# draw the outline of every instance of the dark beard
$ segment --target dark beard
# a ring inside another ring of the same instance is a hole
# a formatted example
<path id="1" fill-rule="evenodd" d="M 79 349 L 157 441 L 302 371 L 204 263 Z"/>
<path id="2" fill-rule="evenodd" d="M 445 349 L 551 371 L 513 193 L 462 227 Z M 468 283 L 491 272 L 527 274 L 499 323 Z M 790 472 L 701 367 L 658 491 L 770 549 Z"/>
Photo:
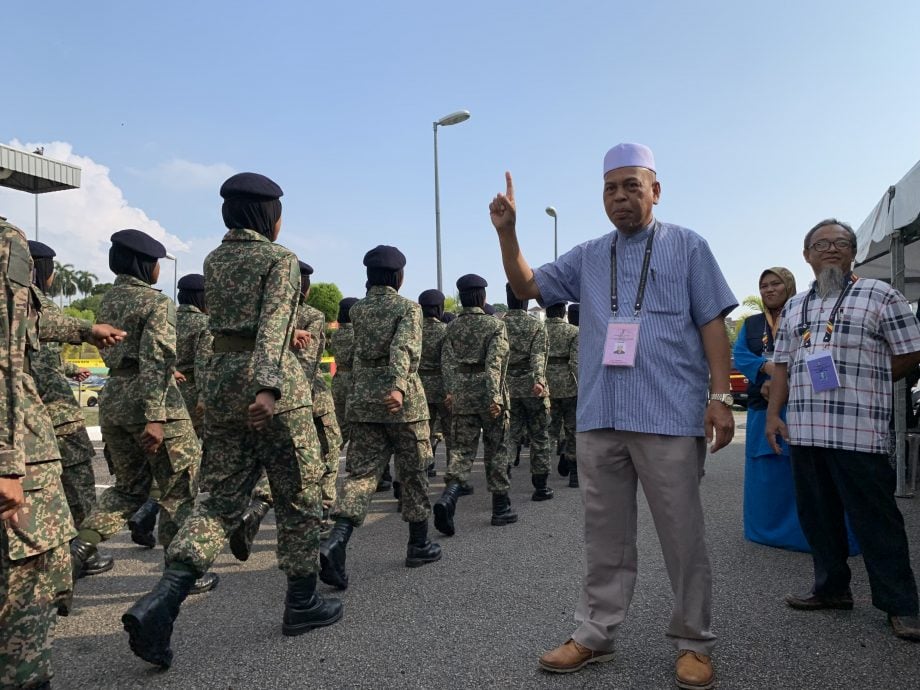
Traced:
<path id="1" fill-rule="evenodd" d="M 817 295 L 823 299 L 836 294 L 842 290 L 845 278 L 844 271 L 838 266 L 828 266 L 819 273 L 816 278 L 815 288 Z"/>

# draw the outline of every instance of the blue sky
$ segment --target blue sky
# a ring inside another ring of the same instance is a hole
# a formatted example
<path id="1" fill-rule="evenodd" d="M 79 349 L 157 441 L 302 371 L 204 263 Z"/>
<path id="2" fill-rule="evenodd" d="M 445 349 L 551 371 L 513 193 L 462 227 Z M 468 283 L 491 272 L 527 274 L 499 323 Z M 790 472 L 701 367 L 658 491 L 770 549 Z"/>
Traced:
<path id="1" fill-rule="evenodd" d="M 108 235 L 129 223 L 163 237 L 180 259 L 180 274 L 201 270 L 201 261 L 223 234 L 217 190 L 224 177 L 243 169 L 264 172 L 285 188 L 282 242 L 315 267 L 314 281 L 335 281 L 345 294 L 362 295 L 364 251 L 380 243 L 398 245 L 408 257 L 403 293 L 412 298 L 435 284 L 432 121 L 460 108 L 472 111 L 471 120 L 439 131 L 445 293 L 462 273 L 477 272 L 489 279 L 491 301 L 504 301 L 504 278 L 486 206 L 510 169 L 516 181 L 520 236 L 525 255 L 534 266 L 553 258 L 552 220 L 543 211 L 548 204 L 558 208 L 560 251 L 610 230 L 601 202 L 603 152 L 620 141 L 642 141 L 655 151 L 663 191 L 657 217 L 692 228 L 707 238 L 739 300 L 756 291 L 757 275 L 769 265 L 787 265 L 804 285 L 810 276 L 800 252 L 802 236 L 817 220 L 834 215 L 858 226 L 879 199 L 920 157 L 920 53 L 916 41 L 920 4 L 908 1 L 845 7 L 839 3 L 582 3 L 512 2 L 420 3 L 194 2 L 77 4 L 58 2 L 16 3 L 2 10 L 5 54 L 0 142 L 43 146 L 84 165 L 85 189 L 40 198 L 40 231 L 63 260 L 110 279 L 105 260 Z M 32 197 L 2 190 L 0 212 L 34 235 Z"/>

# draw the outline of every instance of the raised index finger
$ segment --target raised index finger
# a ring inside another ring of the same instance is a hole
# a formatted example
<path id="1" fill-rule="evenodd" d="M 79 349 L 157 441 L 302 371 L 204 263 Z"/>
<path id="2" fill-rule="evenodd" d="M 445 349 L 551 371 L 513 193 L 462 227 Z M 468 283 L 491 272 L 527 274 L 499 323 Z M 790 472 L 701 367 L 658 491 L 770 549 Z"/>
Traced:
<path id="1" fill-rule="evenodd" d="M 510 202 L 514 203 L 514 191 L 512 177 L 510 172 L 506 171 L 505 175 L 506 183 L 506 197 Z"/>

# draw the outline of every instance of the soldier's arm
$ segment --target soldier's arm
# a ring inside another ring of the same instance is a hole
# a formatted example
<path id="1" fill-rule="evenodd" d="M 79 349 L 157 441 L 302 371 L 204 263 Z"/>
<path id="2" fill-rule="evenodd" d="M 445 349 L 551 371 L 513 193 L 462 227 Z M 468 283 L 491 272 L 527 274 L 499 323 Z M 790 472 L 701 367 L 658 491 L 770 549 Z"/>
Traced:
<path id="1" fill-rule="evenodd" d="M 445 335 L 442 344 L 440 355 L 440 364 L 442 372 L 442 378 L 445 388 L 446 394 L 449 395 L 455 390 L 456 373 L 455 366 L 455 354 L 449 337 Z"/>
<path id="2" fill-rule="evenodd" d="M 17 407 L 20 403 L 21 389 L 18 372 L 23 365 L 20 359 L 19 350 L 15 342 L 18 325 L 15 321 L 18 313 L 15 297 L 11 289 L 8 271 L 12 249 L 11 238 L 3 237 L 0 247 L 0 287 L 3 291 L 4 304 L 0 314 L 0 379 L 2 383 L 2 393 L 0 393 L 0 431 L 0 477 L 21 477 L 25 475 L 25 455 L 23 449 L 14 447 L 14 430 L 17 426 L 16 421 Z M 28 252 L 24 250 L 26 257 Z"/>
<path id="3" fill-rule="evenodd" d="M 176 316 L 174 302 L 160 295 L 155 301 L 148 315 L 139 339 L 138 358 L 139 373 L 137 381 L 137 394 L 143 399 L 145 418 L 148 422 L 163 422 L 167 420 L 166 403 L 167 388 L 173 376 L 176 353 Z"/>
<path id="4" fill-rule="evenodd" d="M 548 347 L 548 342 L 547 333 L 545 327 L 541 325 L 536 331 L 531 345 L 530 360 L 531 371 L 534 373 L 534 384 L 542 386 L 544 390 L 547 384 L 545 372 L 546 366 Z"/>
<path id="5" fill-rule="evenodd" d="M 208 328 L 204 328 L 200 332 L 196 343 L 194 364 L 193 367 L 195 379 L 195 383 L 198 393 L 198 404 L 204 405 L 204 392 L 206 388 L 208 372 L 208 363 L 213 351 L 213 336 Z"/>
<path id="6" fill-rule="evenodd" d="M 486 355 L 487 385 L 488 399 L 494 404 L 502 405 L 504 401 L 502 390 L 504 375 L 510 350 L 507 334 L 504 324 L 500 324 L 500 328 L 496 330 L 488 345 Z"/>
<path id="7" fill-rule="evenodd" d="M 42 309 L 39 319 L 39 337 L 42 342 L 53 341 L 65 343 L 78 344 L 82 342 L 90 342 L 92 337 L 93 323 L 88 320 L 75 318 L 67 315 L 49 300 L 42 300 Z"/>
<path id="8" fill-rule="evenodd" d="M 299 267 L 295 255 L 287 253 L 271 266 L 264 282 L 263 300 L 253 358 L 253 379 L 251 394 L 253 398 L 261 391 L 271 391 L 277 400 L 281 395 L 283 384 L 283 372 L 282 363 L 287 351 L 291 333 L 295 324 L 297 300 L 299 295 L 300 279 Z"/>
<path id="9" fill-rule="evenodd" d="M 398 321 L 395 332 L 390 344 L 387 390 L 398 390 L 405 394 L 408 388 L 408 381 L 412 361 L 418 362 L 420 358 L 422 345 L 422 328 L 421 309 L 418 305 L 410 304 L 408 308 Z"/>
<path id="10" fill-rule="evenodd" d="M 576 332 L 569 342 L 569 369 L 577 384 L 578 378 L 578 338 Z"/>

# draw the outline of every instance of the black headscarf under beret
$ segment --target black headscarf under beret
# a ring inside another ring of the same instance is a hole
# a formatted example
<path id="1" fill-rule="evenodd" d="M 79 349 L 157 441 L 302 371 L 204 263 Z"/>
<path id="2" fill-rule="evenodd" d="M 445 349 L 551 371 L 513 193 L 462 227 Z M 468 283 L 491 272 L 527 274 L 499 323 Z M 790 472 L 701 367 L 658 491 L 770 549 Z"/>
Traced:
<path id="1" fill-rule="evenodd" d="M 197 308 L 204 313 L 207 308 L 204 287 L 205 287 L 203 274 L 188 274 L 179 279 L 177 286 L 178 292 L 177 298 L 180 305 L 189 305 Z"/>
<path id="2" fill-rule="evenodd" d="M 529 300 L 521 300 L 514 293 L 510 283 L 506 283 L 506 296 L 508 308 L 518 310 L 527 310 L 528 306 Z"/>
<path id="3" fill-rule="evenodd" d="M 222 214 L 225 225 L 228 229 L 250 229 L 272 240 L 275 225 L 281 216 L 282 210 L 280 199 L 283 193 L 279 185 L 266 176 L 255 173 L 238 173 L 224 182 L 219 193 L 224 199 Z"/>
<path id="4" fill-rule="evenodd" d="M 42 292 L 46 292 L 48 288 L 48 281 L 54 271 L 54 265 L 53 258 L 57 254 L 52 248 L 45 244 L 37 241 L 29 240 L 28 242 L 30 253 L 33 259 L 34 268 L 33 277 L 33 282 Z"/>
<path id="5" fill-rule="evenodd" d="M 127 229 L 116 232 L 111 236 L 112 246 L 109 253 L 109 264 L 110 270 L 117 275 L 129 275 L 149 284 L 154 283 L 153 272 L 159 259 L 165 257 L 166 253 L 165 247 L 159 242 L 142 231 L 134 229 Z"/>
<path id="6" fill-rule="evenodd" d="M 347 298 L 343 298 L 339 303 L 339 310 L 337 318 L 338 323 L 342 324 L 345 323 L 350 323 L 350 309 L 359 299 L 352 297 Z"/>

